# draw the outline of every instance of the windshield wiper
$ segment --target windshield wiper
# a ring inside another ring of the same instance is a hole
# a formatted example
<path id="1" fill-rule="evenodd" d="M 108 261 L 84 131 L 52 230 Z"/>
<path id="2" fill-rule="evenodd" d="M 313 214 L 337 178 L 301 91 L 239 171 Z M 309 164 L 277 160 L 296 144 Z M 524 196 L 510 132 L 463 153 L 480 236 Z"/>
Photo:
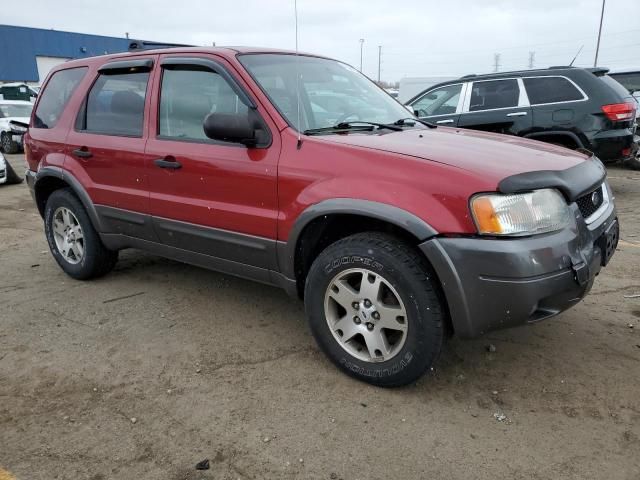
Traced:
<path id="1" fill-rule="evenodd" d="M 402 126 L 407 125 L 411 125 L 410 121 L 411 122 L 417 122 L 428 127 L 429 128 L 437 128 L 437 125 L 430 122 L 425 121 L 418 118 L 412 117 L 405 117 L 407 118 L 402 118 L 393 123 L 393 125 Z"/>
<path id="2" fill-rule="evenodd" d="M 395 131 L 400 131 L 404 130 L 400 126 L 393 124 L 388 124 L 364 121 L 355 121 L 351 122 L 342 122 L 333 126 L 327 127 L 308 129 L 303 132 L 306 135 L 312 135 L 326 133 L 339 133 L 353 131 L 373 131 L 376 127 L 380 129 L 387 129 Z"/>

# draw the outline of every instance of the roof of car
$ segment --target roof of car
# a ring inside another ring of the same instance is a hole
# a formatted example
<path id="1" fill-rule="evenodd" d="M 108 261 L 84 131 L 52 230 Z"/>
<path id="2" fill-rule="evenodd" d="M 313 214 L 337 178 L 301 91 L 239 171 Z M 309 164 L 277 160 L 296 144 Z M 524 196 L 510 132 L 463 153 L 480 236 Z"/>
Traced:
<path id="1" fill-rule="evenodd" d="M 261 47 L 240 46 L 200 47 L 194 46 L 177 46 L 168 48 L 163 47 L 159 48 L 150 48 L 99 56 L 70 60 L 55 68 L 57 70 L 72 67 L 76 65 L 84 65 L 95 62 L 102 62 L 114 59 L 120 59 L 148 54 L 191 53 L 213 53 L 225 56 L 234 56 L 238 54 L 257 54 L 261 53 L 270 54 L 279 54 L 296 55 L 295 51 L 291 50 Z M 322 58 L 328 58 L 321 55 L 305 52 L 296 52 L 302 56 L 310 56 Z"/>
<path id="2" fill-rule="evenodd" d="M 573 72 L 579 70 L 585 70 L 597 75 L 607 73 L 608 69 L 603 67 L 589 68 L 584 68 L 569 66 L 554 66 L 543 69 L 535 69 L 512 71 L 501 72 L 486 74 L 473 74 L 462 76 L 458 80 L 494 79 L 515 77 L 532 76 L 542 76 L 557 73 L 564 73 Z"/>

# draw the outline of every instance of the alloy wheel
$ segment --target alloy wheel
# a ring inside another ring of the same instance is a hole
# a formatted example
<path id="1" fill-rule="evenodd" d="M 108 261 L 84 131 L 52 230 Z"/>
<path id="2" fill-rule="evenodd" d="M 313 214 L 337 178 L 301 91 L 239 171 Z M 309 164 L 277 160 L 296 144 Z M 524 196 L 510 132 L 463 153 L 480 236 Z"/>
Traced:
<path id="1" fill-rule="evenodd" d="M 52 223 L 53 234 L 57 249 L 64 259 L 71 264 L 77 264 L 81 262 L 84 255 L 85 249 L 84 237 L 82 229 L 77 218 L 72 211 L 65 207 L 59 207 L 54 213 Z"/>
<path id="2" fill-rule="evenodd" d="M 407 337 L 408 321 L 406 310 L 401 298 L 397 291 L 383 276 L 368 269 L 357 268 L 342 271 L 330 281 L 325 294 L 324 308 L 326 321 L 335 339 L 341 347 L 354 357 L 367 362 L 380 362 L 390 360 L 401 350 Z"/>

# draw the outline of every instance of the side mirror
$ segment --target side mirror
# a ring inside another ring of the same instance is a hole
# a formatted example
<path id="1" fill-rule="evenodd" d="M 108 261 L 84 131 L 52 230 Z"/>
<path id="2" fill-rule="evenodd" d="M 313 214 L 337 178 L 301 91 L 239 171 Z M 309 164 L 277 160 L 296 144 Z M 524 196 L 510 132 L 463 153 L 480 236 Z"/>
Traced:
<path id="1" fill-rule="evenodd" d="M 255 147 L 258 142 L 254 125 L 247 114 L 238 114 L 212 113 L 206 116 L 203 126 L 204 132 L 207 137 L 214 140 L 224 141 L 243 144 L 248 147 Z"/>

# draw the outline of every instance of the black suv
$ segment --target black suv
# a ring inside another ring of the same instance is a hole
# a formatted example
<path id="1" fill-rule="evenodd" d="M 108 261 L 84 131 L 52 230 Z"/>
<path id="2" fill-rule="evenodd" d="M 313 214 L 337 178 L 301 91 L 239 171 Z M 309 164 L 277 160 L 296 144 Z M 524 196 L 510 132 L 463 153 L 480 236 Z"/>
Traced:
<path id="1" fill-rule="evenodd" d="M 634 156 L 637 146 L 634 140 L 637 103 L 626 89 L 607 74 L 608 69 L 600 68 L 552 67 L 548 69 L 505 72 L 483 75 L 469 75 L 433 86 L 414 97 L 406 103 L 421 118 L 440 125 L 466 128 L 515 135 L 561 145 L 573 149 L 583 148 L 592 151 L 605 163 L 622 160 L 633 168 L 640 168 L 640 162 Z"/>

